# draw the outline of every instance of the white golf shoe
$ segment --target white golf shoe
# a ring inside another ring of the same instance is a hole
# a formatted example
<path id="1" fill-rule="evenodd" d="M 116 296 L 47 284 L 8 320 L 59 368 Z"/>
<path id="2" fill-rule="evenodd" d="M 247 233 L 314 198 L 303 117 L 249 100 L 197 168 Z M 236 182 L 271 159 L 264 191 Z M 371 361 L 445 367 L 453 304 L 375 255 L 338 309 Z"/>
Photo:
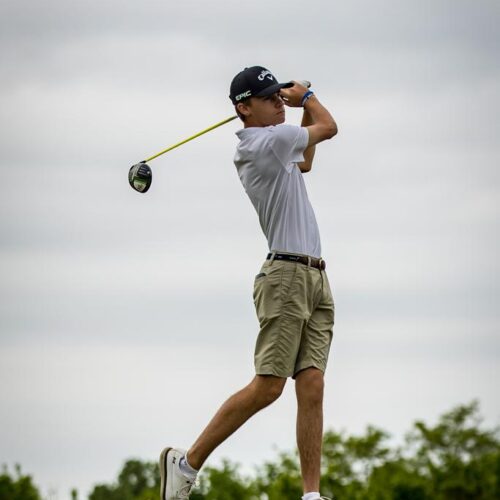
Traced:
<path id="1" fill-rule="evenodd" d="M 189 499 L 190 492 L 194 485 L 194 480 L 187 477 L 183 474 L 179 468 L 179 463 L 181 459 L 185 454 L 184 450 L 169 447 L 164 449 L 161 453 L 160 458 L 160 471 L 161 485 L 160 496 L 161 500 L 184 500 Z"/>

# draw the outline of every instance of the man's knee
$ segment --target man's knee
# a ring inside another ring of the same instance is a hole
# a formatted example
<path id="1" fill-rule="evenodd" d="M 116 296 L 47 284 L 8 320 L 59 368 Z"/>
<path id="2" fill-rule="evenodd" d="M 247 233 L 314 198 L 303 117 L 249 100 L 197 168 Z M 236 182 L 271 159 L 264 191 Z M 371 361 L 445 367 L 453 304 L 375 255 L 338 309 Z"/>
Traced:
<path id="1" fill-rule="evenodd" d="M 309 405 L 321 404 L 323 400 L 324 384 L 324 376 L 320 369 L 310 368 L 298 373 L 296 377 L 296 393 L 299 404 L 303 402 Z"/>
<path id="2" fill-rule="evenodd" d="M 267 376 L 257 375 L 254 381 L 255 385 L 256 398 L 260 406 L 265 407 L 277 400 L 281 395 L 286 382 L 286 378 L 271 376 Z"/>

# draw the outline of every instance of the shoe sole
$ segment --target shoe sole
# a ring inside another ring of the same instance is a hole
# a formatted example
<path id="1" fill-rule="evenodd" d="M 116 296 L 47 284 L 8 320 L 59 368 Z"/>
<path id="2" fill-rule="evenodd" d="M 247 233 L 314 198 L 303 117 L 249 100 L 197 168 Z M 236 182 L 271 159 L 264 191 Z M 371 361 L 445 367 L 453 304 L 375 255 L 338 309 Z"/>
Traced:
<path id="1" fill-rule="evenodd" d="M 169 451 L 173 449 L 170 447 L 165 449 L 161 452 L 160 459 L 160 470 L 161 486 L 160 488 L 161 500 L 165 500 L 166 496 L 167 473 L 167 456 Z"/>

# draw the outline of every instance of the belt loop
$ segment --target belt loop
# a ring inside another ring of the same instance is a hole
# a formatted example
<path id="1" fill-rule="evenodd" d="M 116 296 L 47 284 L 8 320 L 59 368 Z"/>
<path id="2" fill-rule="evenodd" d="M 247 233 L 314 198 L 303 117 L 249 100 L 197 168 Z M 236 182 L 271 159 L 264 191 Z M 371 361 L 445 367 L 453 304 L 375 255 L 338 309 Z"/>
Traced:
<path id="1" fill-rule="evenodd" d="M 307 256 L 308 262 L 308 267 L 311 267 L 311 257 L 309 256 Z"/>
<path id="2" fill-rule="evenodd" d="M 276 254 L 275 250 L 274 252 L 273 250 L 270 261 L 270 265 L 272 265 L 273 261 L 274 261 Z"/>

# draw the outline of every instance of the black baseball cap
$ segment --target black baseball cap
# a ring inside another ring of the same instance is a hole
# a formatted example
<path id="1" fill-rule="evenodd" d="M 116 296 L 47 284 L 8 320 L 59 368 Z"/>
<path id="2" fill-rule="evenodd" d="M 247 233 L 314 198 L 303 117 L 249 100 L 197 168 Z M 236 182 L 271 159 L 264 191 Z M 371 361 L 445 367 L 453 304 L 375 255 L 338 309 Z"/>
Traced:
<path id="1" fill-rule="evenodd" d="M 250 97 L 262 97 L 271 95 L 283 88 L 288 88 L 293 86 L 293 82 L 279 83 L 269 70 L 261 66 L 254 66 L 245 69 L 236 75 L 231 82 L 229 97 L 234 105 L 239 103 Z"/>

